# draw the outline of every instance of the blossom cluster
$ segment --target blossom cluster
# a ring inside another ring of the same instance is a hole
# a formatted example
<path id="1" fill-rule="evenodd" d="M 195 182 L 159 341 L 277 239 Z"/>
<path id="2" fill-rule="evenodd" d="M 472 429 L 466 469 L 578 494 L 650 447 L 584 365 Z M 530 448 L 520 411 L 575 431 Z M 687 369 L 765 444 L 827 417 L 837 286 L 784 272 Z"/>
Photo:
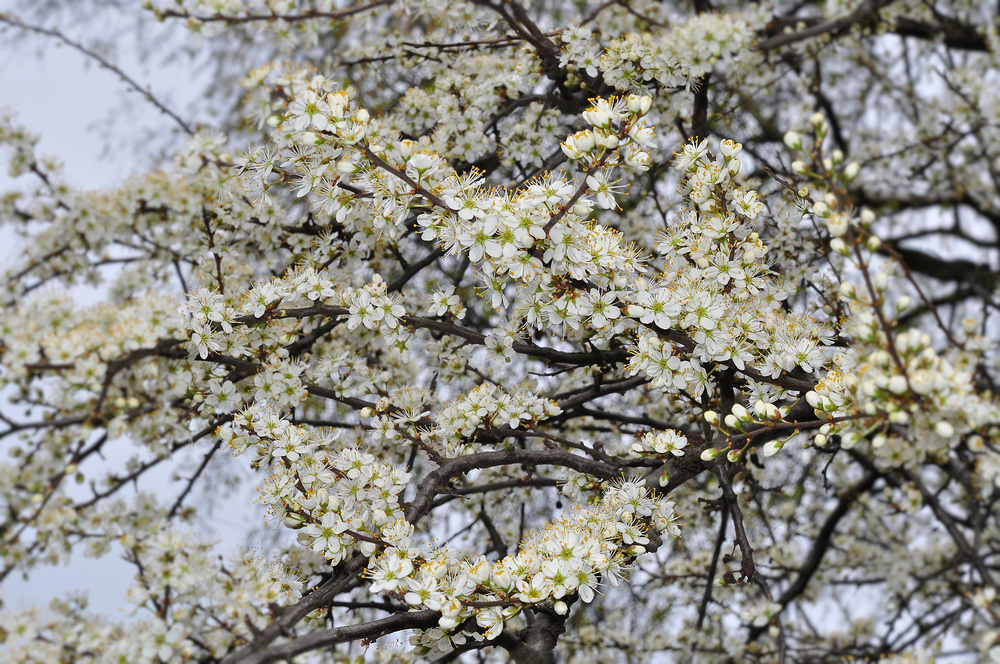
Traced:
<path id="1" fill-rule="evenodd" d="M 378 460 L 372 455 L 353 448 L 338 446 L 333 436 L 293 425 L 267 405 L 255 403 L 234 416 L 232 423 L 219 431 L 219 435 L 239 455 L 254 445 L 256 454 L 255 464 L 270 464 L 272 472 L 261 487 L 259 499 L 276 519 L 281 519 L 287 527 L 299 530 L 298 539 L 301 544 L 321 554 L 334 565 L 348 557 L 357 550 L 369 556 L 380 546 L 396 546 L 407 549 L 412 535 L 412 526 L 404 520 L 398 497 L 410 478 L 408 473 Z"/>
<path id="2" fill-rule="evenodd" d="M 684 449 L 689 442 L 685 436 L 674 430 L 666 431 L 652 431 L 644 433 L 637 442 L 632 444 L 630 452 L 636 455 L 654 454 L 665 457 L 669 455 L 680 457 L 684 455 Z"/>
<path id="3" fill-rule="evenodd" d="M 629 366 L 632 374 L 645 373 L 657 388 L 668 391 L 687 390 L 697 395 L 703 392 L 709 379 L 702 367 L 710 363 L 731 363 L 738 369 L 752 368 L 764 375 L 774 377 L 797 368 L 813 373 L 823 362 L 822 344 L 830 342 L 829 333 L 812 318 L 786 313 L 780 305 L 787 295 L 768 271 L 767 247 L 752 224 L 764 208 L 755 192 L 738 186 L 735 179 L 741 169 L 739 144 L 722 140 L 719 157 L 709 160 L 707 141 L 687 144 L 675 158 L 674 166 L 686 175 L 680 189 L 694 206 L 657 243 L 664 264 L 661 273 L 652 280 L 636 279 L 626 314 L 644 325 L 633 343 Z M 667 336 L 669 330 L 683 331 L 684 338 Z"/>
<path id="4" fill-rule="evenodd" d="M 559 34 L 563 48 L 559 61 L 565 66 L 571 66 L 592 77 L 602 76 L 606 83 L 619 90 L 631 92 L 646 90 L 657 84 L 667 87 L 692 87 L 721 60 L 734 60 L 744 53 L 753 36 L 751 28 L 741 16 L 705 12 L 688 18 L 675 24 L 668 30 L 659 31 L 653 39 L 648 35 L 629 34 L 611 39 L 603 48 L 588 27 L 570 27 Z"/>
<path id="5" fill-rule="evenodd" d="M 482 555 L 470 561 L 456 558 L 446 549 L 431 550 L 418 560 L 416 551 L 405 552 L 391 549 L 375 559 L 370 571 L 372 592 L 386 591 L 401 594 L 410 606 L 440 611 L 439 630 L 427 630 L 413 640 L 426 651 L 438 648 L 446 652 L 469 638 L 494 640 L 506 622 L 514 618 L 528 605 L 550 604 L 557 613 L 566 614 L 568 601 L 578 597 L 585 602 L 592 601 L 601 584 L 618 585 L 635 557 L 645 552 L 653 532 L 680 535 L 672 502 L 652 497 L 641 481 L 631 480 L 607 486 L 599 503 L 593 507 L 577 510 L 551 523 L 524 539 L 517 554 L 504 557 L 491 564 Z M 451 633 L 473 616 L 482 633 L 465 628 L 458 634 Z"/>
<path id="6" fill-rule="evenodd" d="M 966 436 L 1000 419 L 996 405 L 978 394 L 974 382 L 975 367 L 966 363 L 960 354 L 951 360 L 934 350 L 929 334 L 913 329 L 894 334 L 891 340 L 882 333 L 872 331 L 877 324 L 870 308 L 858 306 L 848 330 L 862 343 L 834 356 L 834 366 L 807 396 L 817 415 L 826 419 L 848 419 L 824 427 L 816 442 L 825 444 L 828 434 L 840 433 L 842 446 L 850 448 L 868 439 L 876 461 L 889 467 L 914 465 L 928 459 L 940 459 Z"/>
<path id="7" fill-rule="evenodd" d="M 562 412 L 559 406 L 551 400 L 540 397 L 526 385 L 520 385 L 508 390 L 484 383 L 447 404 L 434 415 L 435 427 L 419 433 L 420 439 L 447 457 L 478 451 L 481 446 L 477 441 L 477 432 L 493 427 L 514 429 L 528 427 L 544 419 L 558 415 Z"/>

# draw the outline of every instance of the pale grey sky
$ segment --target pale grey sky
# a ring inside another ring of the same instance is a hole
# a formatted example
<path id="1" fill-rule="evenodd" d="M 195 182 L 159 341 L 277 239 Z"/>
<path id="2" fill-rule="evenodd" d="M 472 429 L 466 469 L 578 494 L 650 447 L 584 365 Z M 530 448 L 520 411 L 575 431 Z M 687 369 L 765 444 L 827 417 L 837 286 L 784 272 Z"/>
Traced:
<path id="1" fill-rule="evenodd" d="M 41 137 L 38 153 L 61 157 L 70 185 L 83 189 L 110 187 L 150 165 L 149 154 L 121 146 L 135 146 L 135 137 L 153 133 L 178 146 L 182 139 L 173 120 L 142 100 L 114 75 L 76 50 L 36 34 L 27 40 L 12 39 L 15 30 L 8 28 L 0 34 L 0 108 L 13 108 L 20 123 Z M 90 560 L 78 555 L 66 566 L 38 569 L 27 582 L 19 577 L 7 579 L 1 592 L 7 609 L 46 604 L 49 599 L 76 590 L 88 591 L 93 609 L 111 616 L 125 617 L 121 612 L 134 569 L 119 559 L 117 552 L 101 560 Z M 129 40 L 123 40 L 114 63 L 140 84 L 149 85 L 154 94 L 192 124 L 202 118 L 188 116 L 189 103 L 201 97 L 203 90 L 190 59 L 182 56 L 169 64 L 160 62 L 140 63 Z M 252 488 L 244 485 L 230 504 L 217 509 L 218 535 L 224 540 L 219 552 L 229 553 L 242 543 L 251 526 L 260 525 L 260 511 L 249 506 Z M 87 26 L 59 24 L 54 16 L 50 23 L 39 22 L 40 27 L 58 27 L 70 38 L 87 44 L 89 30 L 115 24 L 116 16 L 97 17 Z M 18 249 L 10 232 L 0 226 L 0 270 L 16 257 Z M 149 38 L 184 41 L 189 38 L 181 24 L 154 26 Z M 165 491 L 172 498 L 179 490 L 169 482 L 169 472 L 158 472 L 142 485 L 144 490 Z M 101 291 L 83 288 L 73 293 L 81 303 L 102 299 Z M 0 11 L 22 11 L 31 0 L 0 0 Z M 0 193 L 18 185 L 0 167 Z M 141 12 L 138 0 L 125 4 L 125 11 Z M 5 444 L 0 441 L 0 456 L 6 456 Z"/>

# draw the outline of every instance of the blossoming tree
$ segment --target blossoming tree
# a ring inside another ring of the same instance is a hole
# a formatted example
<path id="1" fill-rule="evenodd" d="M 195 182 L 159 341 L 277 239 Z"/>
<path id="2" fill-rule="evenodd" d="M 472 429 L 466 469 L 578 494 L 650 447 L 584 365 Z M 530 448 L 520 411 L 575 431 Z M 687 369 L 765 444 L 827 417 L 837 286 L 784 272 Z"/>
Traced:
<path id="1" fill-rule="evenodd" d="M 1000 210 L 1000 43 L 995 16 L 982 3 L 959 0 L 804 3 L 445 0 L 157 0 L 146 9 L 215 42 L 222 72 L 244 66 L 243 90 L 215 89 L 240 115 L 220 131 L 177 122 L 188 137 L 169 170 L 144 173 L 103 191 L 75 191 L 11 113 L 0 126 L 12 173 L 31 185 L 0 200 L 0 220 L 25 241 L 19 264 L 7 266 L 0 336 L 4 460 L 0 466 L 0 578 L 43 571 L 78 554 L 124 556 L 135 572 L 129 617 L 93 614 L 80 597 L 0 615 L 4 662 L 769 662 L 1000 657 L 1000 509 L 1000 403 L 995 392 Z M 254 473 L 275 534 L 267 546 L 220 554 L 195 526 L 208 477 Z M 66 284 L 103 283 L 106 302 L 82 308 L 65 294 Z M 169 465 L 176 475 L 168 487 L 148 483 L 151 470 Z"/>

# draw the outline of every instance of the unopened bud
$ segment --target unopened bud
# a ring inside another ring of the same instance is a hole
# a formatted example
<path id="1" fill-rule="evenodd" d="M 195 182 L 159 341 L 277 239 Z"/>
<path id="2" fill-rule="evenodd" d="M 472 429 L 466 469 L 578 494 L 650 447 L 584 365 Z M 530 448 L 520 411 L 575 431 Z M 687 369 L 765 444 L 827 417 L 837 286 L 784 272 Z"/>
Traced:
<path id="1" fill-rule="evenodd" d="M 830 213 L 830 209 L 828 205 L 823 201 L 818 201 L 813 204 L 812 209 L 812 214 L 822 217 L 827 217 Z"/>
<path id="2" fill-rule="evenodd" d="M 711 461 L 717 458 L 719 451 L 713 448 L 708 448 L 701 453 L 700 457 L 702 461 Z"/>
<path id="3" fill-rule="evenodd" d="M 763 447 L 763 453 L 765 457 L 771 457 L 778 453 L 782 448 L 784 444 L 782 441 L 768 441 Z"/>
<path id="4" fill-rule="evenodd" d="M 943 421 L 939 421 L 935 426 L 935 432 L 943 438 L 950 438 L 955 434 L 954 429 L 950 423 Z"/>
<path id="5" fill-rule="evenodd" d="M 763 400 L 759 399 L 754 403 L 754 412 L 758 419 L 764 419 L 766 416 L 766 404 Z"/>
<path id="6" fill-rule="evenodd" d="M 842 442 L 841 444 L 844 449 L 850 449 L 856 446 L 862 440 L 862 436 L 856 432 L 852 432 L 842 437 Z"/>
<path id="7" fill-rule="evenodd" d="M 889 379 L 888 386 L 888 391 L 894 394 L 900 395 L 904 393 L 908 390 L 907 382 L 905 377 L 900 375 L 894 375 Z"/>

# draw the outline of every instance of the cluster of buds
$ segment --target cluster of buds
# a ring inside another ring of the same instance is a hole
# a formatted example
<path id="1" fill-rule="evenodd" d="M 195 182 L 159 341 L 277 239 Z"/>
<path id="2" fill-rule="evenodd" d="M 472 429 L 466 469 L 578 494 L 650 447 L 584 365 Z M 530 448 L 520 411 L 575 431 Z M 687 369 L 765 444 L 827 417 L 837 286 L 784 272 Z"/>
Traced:
<path id="1" fill-rule="evenodd" d="M 583 113 L 583 118 L 593 127 L 570 136 L 562 144 L 562 150 L 571 160 L 581 162 L 587 172 L 598 165 L 611 166 L 621 163 L 642 172 L 648 168 L 649 158 L 648 149 L 654 146 L 654 131 L 643 119 L 652 105 L 652 98 L 648 96 L 629 95 L 622 98 L 595 99 L 592 106 Z"/>
<path id="2" fill-rule="evenodd" d="M 730 412 L 722 418 L 714 411 L 707 411 L 703 416 L 706 422 L 726 437 L 726 446 L 720 449 L 708 448 L 701 453 L 702 461 L 712 461 L 725 452 L 728 461 L 735 463 L 740 460 L 753 443 L 754 433 L 784 422 L 787 409 L 759 399 L 755 403 L 752 412 L 739 403 L 733 405 Z M 765 442 L 762 450 L 765 457 L 771 457 L 778 453 L 787 441 L 787 438 Z M 736 441 L 744 442 L 742 446 L 737 446 Z M 734 436 L 733 431 L 743 435 Z"/>

